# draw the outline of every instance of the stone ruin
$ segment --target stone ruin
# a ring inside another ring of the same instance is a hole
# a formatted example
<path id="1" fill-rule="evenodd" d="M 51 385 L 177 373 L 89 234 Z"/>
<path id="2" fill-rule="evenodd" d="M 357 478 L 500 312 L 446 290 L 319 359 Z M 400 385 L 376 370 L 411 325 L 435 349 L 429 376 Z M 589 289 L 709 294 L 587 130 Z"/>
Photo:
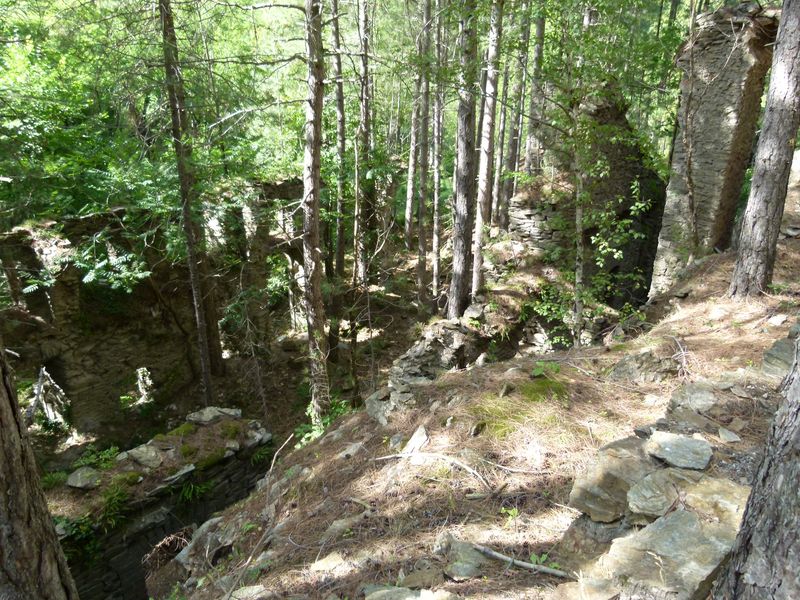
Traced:
<path id="1" fill-rule="evenodd" d="M 598 232 L 588 226 L 584 232 L 584 244 L 587 250 L 586 276 L 602 272 L 613 275 L 618 274 L 639 273 L 645 285 L 621 281 L 613 295 L 605 300 L 613 306 L 621 307 L 626 303 L 643 303 L 646 299 L 655 258 L 657 237 L 664 206 L 665 186 L 655 171 L 647 167 L 644 152 L 635 140 L 634 132 L 627 118 L 627 108 L 623 99 L 608 86 L 601 92 L 602 100 L 589 99 L 582 108 L 586 116 L 601 126 L 600 130 L 613 130 L 613 136 L 602 137 L 593 143 L 592 154 L 603 157 L 607 162 L 610 176 L 589 178 L 586 183 L 592 209 L 612 211 L 618 219 L 631 219 L 631 229 L 642 237 L 630 240 L 622 247 L 622 258 L 607 257 L 601 267 L 589 258 L 594 255 L 592 237 Z M 549 183 L 545 189 L 538 184 L 520 189 L 509 201 L 509 229 L 514 236 L 524 241 L 535 251 L 542 253 L 571 244 L 574 237 L 574 219 L 573 184 L 565 180 Z M 632 214 L 632 207 L 639 201 L 645 201 L 650 208 L 638 214 Z"/>
<path id="2" fill-rule="evenodd" d="M 757 3 L 749 2 L 734 8 L 726 7 L 698 18 L 695 36 L 682 47 L 677 63 L 683 73 L 678 124 L 672 154 L 671 173 L 650 291 L 650 296 L 663 292 L 675 282 L 680 271 L 694 258 L 728 248 L 733 239 L 735 215 L 739 206 L 745 173 L 754 148 L 756 125 L 760 115 L 765 76 L 771 64 L 772 47 L 777 31 L 776 10 L 762 9 Z"/>
<path id="3" fill-rule="evenodd" d="M 243 419 L 240 410 L 212 406 L 188 415 L 186 422 L 168 433 L 160 434 L 145 444 L 118 454 L 109 468 L 83 466 L 70 473 L 65 490 L 52 490 L 56 497 L 70 496 L 80 512 L 95 506 L 88 514 L 59 514 L 65 505 L 56 502 L 54 510 L 59 538 L 67 554 L 70 568 L 82 600 L 136 600 L 149 597 L 146 588 L 146 575 L 157 570 L 181 549 L 182 538 L 215 513 L 248 496 L 269 466 L 271 435 L 258 421 Z M 88 530 L 79 526 L 88 519 L 92 527 Z M 166 597 L 171 590 L 166 590 L 158 597 Z M 166 538 L 169 544 L 157 544 Z"/>
<path id="4" fill-rule="evenodd" d="M 148 386 L 154 388 L 156 402 L 170 398 L 194 379 L 194 320 L 188 281 L 182 268 L 176 268 L 163 259 L 154 245 L 141 258 L 150 275 L 133 283 L 130 293 L 100 281 L 92 281 L 75 265 L 74 254 L 78 246 L 89 241 L 103 244 L 111 255 L 133 251 L 123 236 L 122 211 L 104 213 L 26 228 L 17 228 L 0 236 L 0 260 L 11 301 L 0 313 L 0 334 L 19 380 L 39 381 L 43 367 L 69 400 L 69 422 L 79 433 L 102 434 L 108 440 L 125 443 L 135 434 L 123 406 L 125 400 L 135 401 L 141 393 L 141 369 L 147 369 Z"/>

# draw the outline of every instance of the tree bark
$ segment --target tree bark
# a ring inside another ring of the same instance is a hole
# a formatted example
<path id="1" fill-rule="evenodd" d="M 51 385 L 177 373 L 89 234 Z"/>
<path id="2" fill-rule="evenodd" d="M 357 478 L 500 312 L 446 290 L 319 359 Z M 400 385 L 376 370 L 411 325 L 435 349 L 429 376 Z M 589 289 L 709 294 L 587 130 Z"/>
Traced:
<path id="1" fill-rule="evenodd" d="M 305 278 L 304 295 L 308 332 L 309 366 L 311 389 L 311 413 L 312 425 L 322 426 L 322 418 L 330 407 L 330 394 L 326 363 L 328 352 L 324 327 L 325 320 L 322 296 L 322 272 L 319 225 L 320 201 L 320 176 L 324 67 L 322 40 L 322 0 L 305 0 L 305 28 L 307 63 L 307 91 L 303 180 L 304 184 L 303 211 L 303 249 Z"/>
<path id="2" fill-rule="evenodd" d="M 485 97 L 479 156 L 477 204 L 475 215 L 475 226 L 473 234 L 473 255 L 471 293 L 473 300 L 478 294 L 482 286 L 482 252 L 485 226 L 489 224 L 491 219 L 491 207 L 492 175 L 494 147 L 495 119 L 498 90 L 498 61 L 502 36 L 503 0 L 493 0 L 491 8 L 489 42 L 487 52 Z"/>
<path id="3" fill-rule="evenodd" d="M 353 276 L 355 286 L 367 284 L 370 258 L 368 254 L 373 248 L 372 240 L 375 217 L 374 195 L 374 179 L 366 177 L 371 161 L 371 105 L 369 59 L 371 27 L 367 0 L 358 0 L 358 27 L 360 42 L 360 118 L 358 132 L 356 170 L 356 202 L 354 231 L 355 265 Z"/>
<path id="4" fill-rule="evenodd" d="M 765 292 L 772 280 L 777 246 L 797 132 L 800 125 L 800 0 L 785 0 L 774 50 L 764 119 L 755 157 L 751 190 L 741 227 L 736 263 L 729 291 L 730 296 L 740 298 Z"/>
<path id="5" fill-rule="evenodd" d="M 406 199 L 404 217 L 404 237 L 406 250 L 410 251 L 413 246 L 413 235 L 414 213 L 413 206 L 416 193 L 416 183 L 417 165 L 419 154 L 418 142 L 420 123 L 420 111 L 421 77 L 416 77 L 414 87 L 414 96 L 412 100 L 412 109 L 410 131 L 409 152 L 407 166 L 407 178 Z"/>
<path id="6" fill-rule="evenodd" d="M 59 543 L 39 480 L 34 456 L 21 415 L 2 344 L 0 339 L 0 450 L 2 457 L 0 464 L 0 597 L 4 600 L 78 600 L 78 594 Z"/>
<path id="7" fill-rule="evenodd" d="M 534 20 L 534 43 L 533 70 L 530 88 L 529 108 L 525 162 L 525 172 L 529 177 L 541 171 L 541 144 L 537 136 L 540 115 L 542 111 L 537 109 L 537 103 L 541 101 L 543 96 L 541 88 L 541 75 L 543 60 L 545 25 L 545 17 L 541 14 Z M 539 10 L 543 11 L 544 7 L 540 6 Z"/>
<path id="8" fill-rule="evenodd" d="M 502 191 L 503 173 L 505 142 L 507 115 L 507 103 L 509 76 L 509 66 L 506 64 L 503 77 L 503 90 L 500 111 L 500 120 L 496 146 L 498 149 L 494 167 L 495 171 L 493 179 L 492 202 L 492 212 L 491 221 L 493 225 L 497 225 L 499 216 L 499 198 Z"/>
<path id="9" fill-rule="evenodd" d="M 437 73 L 435 99 L 433 113 L 433 216 L 432 239 L 432 291 L 434 300 L 438 302 L 440 275 L 440 250 L 441 184 L 444 93 L 441 74 L 443 66 L 442 35 L 442 0 L 436 0 L 436 22 L 435 43 Z"/>
<path id="10" fill-rule="evenodd" d="M 457 140 L 455 190 L 455 208 L 453 220 L 453 253 L 452 276 L 448 296 L 447 318 L 457 318 L 461 316 L 466 307 L 469 293 L 469 272 L 472 231 L 471 227 L 470 206 L 472 202 L 474 185 L 475 111 L 475 90 L 477 62 L 476 9 L 476 0 L 465 0 L 460 15 L 459 45 L 460 65 L 458 88 Z"/>
<path id="11" fill-rule="evenodd" d="M 520 22 L 519 45 L 516 57 L 516 76 L 512 96 L 512 107 L 511 126 L 505 160 L 505 177 L 502 187 L 501 195 L 498 201 L 498 225 L 501 230 L 508 231 L 508 203 L 513 193 L 515 185 L 515 178 L 512 174 L 517 170 L 520 134 L 520 120 L 522 113 L 524 82 L 524 75 L 527 68 L 528 46 L 530 34 L 530 0 L 523 0 L 520 9 Z"/>
<path id="12" fill-rule="evenodd" d="M 171 115 L 171 128 L 179 180 L 181 203 L 182 225 L 187 248 L 187 263 L 189 272 L 198 337 L 198 346 L 205 404 L 209 405 L 213 403 L 213 391 L 211 379 L 211 360 L 203 287 L 197 253 L 197 240 L 192 218 L 192 208 L 196 194 L 193 168 L 191 163 L 192 155 L 192 147 L 189 139 L 189 119 L 185 104 L 185 95 L 170 0 L 159 0 L 159 10 L 162 29 L 163 50 L 165 64 L 165 80 Z"/>
<path id="13" fill-rule="evenodd" d="M 717 582 L 713 594 L 714 600 L 792 600 L 800 598 L 800 571 L 797 567 L 800 559 L 800 495 L 797 490 L 797 484 L 800 479 L 800 341 L 796 341 L 794 367 L 783 384 L 784 402 L 776 414 L 767 439 L 764 456 L 747 503 L 742 523 L 727 569 Z"/>
<path id="14" fill-rule="evenodd" d="M 417 211 L 418 250 L 418 258 L 416 270 L 416 280 L 417 294 L 420 307 L 424 307 L 427 300 L 426 264 L 427 260 L 427 249 L 426 228 L 425 224 L 428 195 L 429 143 L 430 115 L 430 60 L 431 0 L 423 0 L 423 10 L 422 14 L 423 30 L 420 36 L 420 55 L 423 64 L 421 75 L 419 130 L 419 181 Z"/>
<path id="15" fill-rule="evenodd" d="M 344 277 L 345 269 L 345 241 L 344 192 L 346 180 L 345 164 L 346 148 L 346 126 L 341 41 L 339 22 L 339 11 L 338 0 L 332 0 L 332 9 L 333 13 L 331 24 L 332 29 L 334 60 L 333 60 L 335 84 L 336 102 L 337 137 L 337 169 L 338 167 L 336 210 L 337 212 L 336 227 L 335 272 L 340 278 Z"/>

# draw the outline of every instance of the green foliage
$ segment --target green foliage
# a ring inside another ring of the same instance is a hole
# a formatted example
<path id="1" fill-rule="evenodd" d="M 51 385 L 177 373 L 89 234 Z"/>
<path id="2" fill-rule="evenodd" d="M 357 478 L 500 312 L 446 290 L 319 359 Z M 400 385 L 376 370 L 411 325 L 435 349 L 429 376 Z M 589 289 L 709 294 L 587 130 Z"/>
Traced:
<path id="1" fill-rule="evenodd" d="M 532 564 L 546 566 L 553 569 L 560 569 L 561 567 L 557 562 L 549 561 L 549 557 L 548 553 L 543 553 L 539 555 L 532 553 L 529 558 L 529 560 Z"/>
<path id="2" fill-rule="evenodd" d="M 225 456 L 225 448 L 217 448 L 207 455 L 195 463 L 197 470 L 200 471 L 206 470 L 218 464 L 224 460 Z"/>
<path id="3" fill-rule="evenodd" d="M 295 447 L 300 448 L 308 444 L 323 435 L 332 422 L 341 416 L 352 412 L 352 407 L 349 402 L 342 398 L 339 394 L 332 392 L 329 410 L 322 418 L 322 427 L 314 427 L 310 422 L 301 424 L 295 428 L 295 436 L 298 441 Z M 311 420 L 312 412 L 311 405 L 309 404 L 306 410 L 306 416 Z"/>
<path id="4" fill-rule="evenodd" d="M 127 471 L 125 472 L 119 473 L 113 476 L 111 480 L 111 486 L 132 486 L 138 484 L 142 477 L 142 473 L 135 471 Z"/>
<path id="5" fill-rule="evenodd" d="M 535 317 L 541 318 L 545 325 L 549 327 L 549 336 L 554 345 L 568 346 L 570 343 L 571 331 L 568 325 L 572 320 L 572 311 L 574 304 L 574 296 L 564 288 L 553 284 L 546 284 L 538 292 L 535 298 L 524 303 L 520 312 L 520 320 L 525 323 Z"/>
<path id="6" fill-rule="evenodd" d="M 549 361 L 537 361 L 531 373 L 532 378 L 547 377 L 560 373 L 560 363 Z"/>
<path id="7" fill-rule="evenodd" d="M 190 444 L 183 444 L 180 448 L 180 453 L 183 458 L 187 459 L 192 457 L 196 455 L 199 449 L 195 446 Z"/>
<path id="8" fill-rule="evenodd" d="M 64 485 L 68 478 L 68 473 L 61 471 L 56 471 L 54 472 L 49 472 L 42 475 L 41 480 L 41 485 L 44 490 L 49 490 Z"/>
<path id="9" fill-rule="evenodd" d="M 224 438 L 229 439 L 236 439 L 240 435 L 242 427 L 240 422 L 234 421 L 229 421 L 222 424 L 221 428 L 221 432 Z"/>
<path id="10" fill-rule="evenodd" d="M 77 468 L 86 466 L 101 469 L 109 469 L 114 466 L 116 457 L 119 453 L 119 448 L 114 445 L 104 450 L 98 450 L 94 445 L 90 444 L 78 460 L 73 463 L 73 468 Z"/>
<path id="11" fill-rule="evenodd" d="M 174 429 L 168 432 L 168 436 L 183 437 L 188 436 L 193 434 L 197 431 L 198 427 L 196 424 L 188 422 L 182 424 Z"/>
<path id="12" fill-rule="evenodd" d="M 268 445 L 265 445 L 258 448 L 252 455 L 250 459 L 251 464 L 255 466 L 259 464 L 265 463 L 271 459 L 274 453 L 272 448 Z"/>
<path id="13" fill-rule="evenodd" d="M 184 504 L 191 504 L 197 501 L 207 494 L 213 487 L 213 481 L 206 481 L 208 482 L 201 483 L 185 482 L 181 487 L 179 491 L 178 498 L 179 503 Z"/>
<path id="14" fill-rule="evenodd" d="M 125 520 L 129 511 L 128 500 L 129 502 L 129 493 L 124 485 L 116 484 L 112 484 L 103 491 L 102 496 L 102 505 L 97 520 L 97 525 L 106 532 L 116 527 Z"/>

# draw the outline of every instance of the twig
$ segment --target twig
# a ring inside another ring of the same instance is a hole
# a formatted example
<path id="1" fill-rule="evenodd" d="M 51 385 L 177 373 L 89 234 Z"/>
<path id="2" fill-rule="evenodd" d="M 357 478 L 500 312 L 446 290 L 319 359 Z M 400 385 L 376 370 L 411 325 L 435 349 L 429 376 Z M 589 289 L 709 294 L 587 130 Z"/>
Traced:
<path id="1" fill-rule="evenodd" d="M 482 554 L 495 560 L 507 563 L 510 566 L 515 566 L 532 571 L 546 574 L 566 579 L 574 579 L 574 576 L 560 570 L 541 565 L 519 560 L 502 554 L 480 544 L 470 543 L 474 548 Z"/>
<path id="2" fill-rule="evenodd" d="M 444 454 L 424 452 L 415 452 L 411 453 L 404 453 L 374 458 L 375 462 L 384 460 L 410 458 L 415 456 L 420 457 L 424 457 L 437 458 L 451 463 L 461 468 L 471 474 L 477 479 L 494 495 L 495 491 L 491 484 L 479 473 L 475 470 L 462 462 L 454 458 Z"/>

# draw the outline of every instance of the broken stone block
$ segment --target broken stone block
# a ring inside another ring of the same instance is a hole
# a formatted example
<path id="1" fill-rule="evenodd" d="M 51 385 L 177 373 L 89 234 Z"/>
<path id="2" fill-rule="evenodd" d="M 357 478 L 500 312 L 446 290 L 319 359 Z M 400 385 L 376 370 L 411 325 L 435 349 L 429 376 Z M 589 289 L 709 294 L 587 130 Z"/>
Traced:
<path id="1" fill-rule="evenodd" d="M 607 554 L 601 558 L 598 564 L 599 569 L 615 581 L 624 582 L 628 585 L 641 585 L 658 590 L 668 590 L 672 592 L 676 600 L 699 600 L 707 596 L 718 568 L 731 549 L 738 530 L 725 524 L 707 522 L 694 512 L 685 510 L 678 510 L 670 513 L 631 535 L 615 540 Z"/>
<path id="2" fill-rule="evenodd" d="M 707 467 L 713 453 L 712 448 L 708 442 L 704 440 L 661 431 L 655 431 L 647 442 L 646 451 L 651 455 L 661 459 L 671 465 L 676 467 L 701 470 Z"/>
<path id="3" fill-rule="evenodd" d="M 592 520 L 603 522 L 611 522 L 620 518 L 625 514 L 627 506 L 627 494 L 631 487 L 650 473 L 658 469 L 660 465 L 644 451 L 646 441 L 634 436 L 613 442 L 600 449 L 596 460 L 586 473 L 577 478 L 570 493 L 570 506 L 590 516 Z"/>
<path id="4" fill-rule="evenodd" d="M 149 445 L 145 444 L 127 451 L 128 457 L 143 466 L 149 468 L 158 468 L 164 460 L 160 452 L 155 448 Z"/>
<path id="5" fill-rule="evenodd" d="M 702 382 L 683 384 L 672 394 L 670 405 L 671 409 L 676 409 L 680 407 L 684 407 L 699 413 L 707 413 L 713 409 L 718 403 L 718 399 L 711 384 Z"/>

